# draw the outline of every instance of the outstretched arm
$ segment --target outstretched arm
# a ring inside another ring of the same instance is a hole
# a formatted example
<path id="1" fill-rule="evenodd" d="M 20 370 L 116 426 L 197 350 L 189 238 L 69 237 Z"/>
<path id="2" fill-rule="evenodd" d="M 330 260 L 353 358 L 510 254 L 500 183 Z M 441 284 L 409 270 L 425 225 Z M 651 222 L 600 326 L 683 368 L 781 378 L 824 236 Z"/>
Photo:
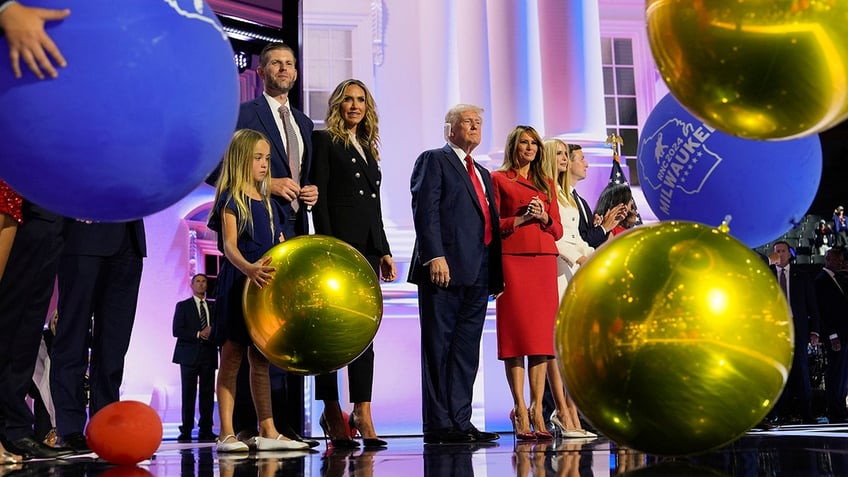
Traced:
<path id="1" fill-rule="evenodd" d="M 13 72 L 16 78 L 22 78 L 20 63 L 21 59 L 39 79 L 45 79 L 45 73 L 55 79 L 58 75 L 53 63 L 63 68 L 67 64 L 65 59 L 44 28 L 45 22 L 61 20 L 71 14 L 69 9 L 58 10 L 29 7 L 24 6 L 14 1 L 0 1 L 0 28 L 4 31 L 9 47 L 9 56 Z"/>

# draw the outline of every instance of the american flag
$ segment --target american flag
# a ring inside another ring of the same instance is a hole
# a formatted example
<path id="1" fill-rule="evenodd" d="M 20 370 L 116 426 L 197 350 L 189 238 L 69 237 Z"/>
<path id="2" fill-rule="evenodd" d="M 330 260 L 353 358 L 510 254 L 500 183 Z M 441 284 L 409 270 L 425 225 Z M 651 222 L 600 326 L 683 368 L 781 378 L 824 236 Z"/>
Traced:
<path id="1" fill-rule="evenodd" d="M 613 162 L 609 180 L 609 184 L 623 184 L 627 185 L 628 183 L 623 172 L 620 161 L 620 150 L 623 140 L 619 135 L 612 133 L 607 138 L 605 144 L 610 145 L 613 152 Z"/>
<path id="2" fill-rule="evenodd" d="M 623 139 L 618 135 L 614 133 L 610 133 L 607 138 L 605 144 L 610 146 L 613 152 L 613 161 L 608 186 L 621 184 L 630 186 L 623 172 L 620 161 L 620 149 L 623 144 Z M 643 223 L 637 209 L 637 221 L 635 225 L 640 225 Z"/>

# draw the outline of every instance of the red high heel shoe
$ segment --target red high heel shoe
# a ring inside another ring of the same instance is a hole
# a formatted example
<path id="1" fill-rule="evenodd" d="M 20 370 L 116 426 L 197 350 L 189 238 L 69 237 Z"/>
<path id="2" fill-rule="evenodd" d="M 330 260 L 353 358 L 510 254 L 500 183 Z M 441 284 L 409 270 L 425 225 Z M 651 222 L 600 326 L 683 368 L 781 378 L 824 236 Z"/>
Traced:
<path id="1" fill-rule="evenodd" d="M 536 440 L 536 435 L 533 431 L 525 432 L 518 432 L 516 413 L 514 409 L 512 409 L 509 414 L 509 417 L 512 423 L 513 428 L 516 441 L 529 441 Z"/>
<path id="2" fill-rule="evenodd" d="M 553 440 L 553 435 L 545 429 L 543 427 L 542 430 L 535 429 L 534 433 L 537 440 Z M 529 407 L 528 411 L 528 415 L 530 419 L 531 423 L 535 420 L 535 409 Z"/>

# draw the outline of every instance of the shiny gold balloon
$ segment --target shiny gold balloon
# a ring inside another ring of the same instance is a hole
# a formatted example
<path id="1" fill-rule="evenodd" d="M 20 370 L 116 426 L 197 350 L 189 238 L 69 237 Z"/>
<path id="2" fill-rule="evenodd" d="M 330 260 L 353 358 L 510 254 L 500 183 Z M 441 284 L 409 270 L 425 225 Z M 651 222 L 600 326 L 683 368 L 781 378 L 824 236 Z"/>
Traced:
<path id="1" fill-rule="evenodd" d="M 343 241 L 328 236 L 310 235 L 289 239 L 271 249 L 266 255 L 272 257 L 271 265 L 276 268 L 272 282 L 260 289 L 248 280 L 243 293 L 243 309 L 249 333 L 258 349 L 274 364 L 287 371 L 303 374 L 322 374 L 345 366 L 361 354 L 375 337 L 382 317 L 383 301 L 378 278 L 364 256 Z"/>
<path id="2" fill-rule="evenodd" d="M 848 118 L 848 2 L 837 0 L 648 0 L 646 13 L 648 37 L 656 64 L 675 98 L 693 114 L 709 125 L 730 134 L 753 139 L 793 138 L 808 135 L 827 129 Z"/>
<path id="3" fill-rule="evenodd" d="M 793 326 L 788 306 L 768 265 L 742 243 L 712 227 L 688 222 L 666 222 L 632 229 L 599 249 L 580 269 L 569 284 L 559 310 L 556 331 L 556 347 L 566 384 L 579 409 L 598 430 L 623 446 L 659 455 L 683 455 L 702 452 L 733 441 L 765 417 L 782 391 L 791 365 L 793 349 Z"/>

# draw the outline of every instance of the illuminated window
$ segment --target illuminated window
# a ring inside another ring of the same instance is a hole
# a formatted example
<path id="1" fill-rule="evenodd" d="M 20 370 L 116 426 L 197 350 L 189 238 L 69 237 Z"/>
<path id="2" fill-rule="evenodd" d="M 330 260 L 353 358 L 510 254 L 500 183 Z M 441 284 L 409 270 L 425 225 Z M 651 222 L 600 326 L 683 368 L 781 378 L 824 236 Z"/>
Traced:
<path id="1" fill-rule="evenodd" d="M 602 58 L 607 134 L 615 133 L 622 137 L 624 142 L 621 153 L 625 157 L 635 157 L 638 143 L 638 125 L 637 102 L 634 60 L 632 44 L 632 40 L 627 38 L 602 38 Z"/>
<path id="2" fill-rule="evenodd" d="M 330 27 L 318 25 L 304 25 L 303 61 L 298 63 L 310 66 L 306 68 L 298 68 L 304 79 L 304 113 L 314 121 L 317 128 L 323 127 L 328 98 L 337 84 L 346 79 L 353 77 L 352 30 L 346 27 Z"/>

